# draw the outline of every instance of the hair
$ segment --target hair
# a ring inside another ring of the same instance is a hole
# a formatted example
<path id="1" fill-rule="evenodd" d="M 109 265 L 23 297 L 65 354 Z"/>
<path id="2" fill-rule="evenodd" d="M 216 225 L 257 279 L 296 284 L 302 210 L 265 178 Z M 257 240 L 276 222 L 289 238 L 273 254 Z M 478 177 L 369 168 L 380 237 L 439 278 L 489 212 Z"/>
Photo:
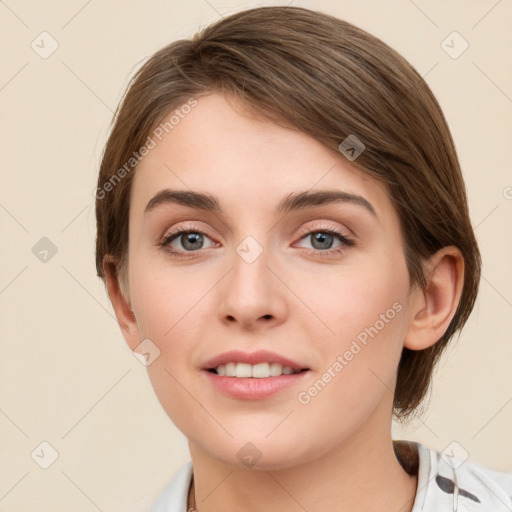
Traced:
<path id="1" fill-rule="evenodd" d="M 105 281 L 104 264 L 114 266 L 125 299 L 129 294 L 127 276 L 130 195 L 137 159 L 132 157 L 152 139 L 148 137 L 170 112 L 198 97 L 216 92 L 241 99 L 251 110 L 278 124 L 285 123 L 304 132 L 340 154 L 339 146 L 349 135 L 355 135 L 365 146 L 364 150 L 351 164 L 361 171 L 383 183 L 399 216 L 410 283 L 426 290 L 425 261 L 443 246 L 455 245 L 464 257 L 464 280 L 461 298 L 454 316 L 443 336 L 432 346 L 423 350 L 403 349 L 397 371 L 393 410 L 396 419 L 403 421 L 413 416 L 427 393 L 435 365 L 452 336 L 466 323 L 475 303 L 480 279 L 481 257 L 469 217 L 465 186 L 451 134 L 438 102 L 421 75 L 399 54 L 378 38 L 349 23 L 326 14 L 297 7 L 260 7 L 236 13 L 202 29 L 191 39 L 178 40 L 159 50 L 144 63 L 132 78 L 114 116 L 101 161 L 96 196 L 97 237 L 96 242 L 97 275 Z"/>

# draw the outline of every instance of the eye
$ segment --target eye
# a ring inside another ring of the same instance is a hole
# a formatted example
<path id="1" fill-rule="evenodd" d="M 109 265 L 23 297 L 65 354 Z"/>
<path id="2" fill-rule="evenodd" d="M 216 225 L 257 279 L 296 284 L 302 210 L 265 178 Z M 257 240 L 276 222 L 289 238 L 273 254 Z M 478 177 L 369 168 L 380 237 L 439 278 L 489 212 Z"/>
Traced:
<path id="1" fill-rule="evenodd" d="M 160 245 L 166 250 L 174 254 L 179 255 L 184 252 L 192 253 L 204 248 L 204 242 L 205 238 L 211 240 L 206 234 L 192 226 L 188 229 L 180 227 L 173 232 L 165 236 Z M 212 246 L 216 243 L 212 243 Z"/>
<path id="2" fill-rule="evenodd" d="M 315 250 L 315 252 L 321 252 L 329 254 L 338 253 L 344 251 L 347 247 L 351 247 L 355 245 L 355 242 L 350 238 L 335 229 L 329 228 L 321 228 L 316 230 L 308 230 L 305 235 L 301 234 L 301 240 L 309 240 L 311 244 L 311 249 Z M 333 248 L 333 243 L 335 243 L 337 238 L 339 244 Z"/>

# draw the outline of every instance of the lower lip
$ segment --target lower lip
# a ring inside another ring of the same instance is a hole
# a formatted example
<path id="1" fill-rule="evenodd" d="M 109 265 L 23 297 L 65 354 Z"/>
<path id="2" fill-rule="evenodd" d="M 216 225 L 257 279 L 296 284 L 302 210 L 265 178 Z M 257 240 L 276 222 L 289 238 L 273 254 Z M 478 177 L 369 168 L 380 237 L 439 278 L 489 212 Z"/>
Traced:
<path id="1" fill-rule="evenodd" d="M 210 383 L 223 393 L 236 398 L 247 400 L 259 400 L 270 396 L 280 391 L 291 387 L 300 383 L 310 373 L 309 369 L 295 374 L 264 378 L 243 378 L 220 376 L 204 369 L 203 372 Z"/>

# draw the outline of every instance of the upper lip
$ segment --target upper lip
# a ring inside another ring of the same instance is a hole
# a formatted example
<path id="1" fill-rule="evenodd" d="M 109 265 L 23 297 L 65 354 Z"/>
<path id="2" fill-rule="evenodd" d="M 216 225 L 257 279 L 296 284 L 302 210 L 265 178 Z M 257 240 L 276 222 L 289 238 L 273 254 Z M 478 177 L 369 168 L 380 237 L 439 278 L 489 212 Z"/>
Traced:
<path id="1" fill-rule="evenodd" d="M 271 363 L 279 363 L 283 365 L 283 367 L 288 366 L 295 370 L 309 369 L 305 366 L 295 361 L 271 351 L 265 350 L 260 350 L 253 352 L 245 352 L 238 350 L 232 350 L 218 355 L 210 359 L 203 364 L 201 368 L 203 370 L 207 370 L 218 367 L 219 365 L 234 362 L 247 363 L 253 365 L 264 362 Z"/>

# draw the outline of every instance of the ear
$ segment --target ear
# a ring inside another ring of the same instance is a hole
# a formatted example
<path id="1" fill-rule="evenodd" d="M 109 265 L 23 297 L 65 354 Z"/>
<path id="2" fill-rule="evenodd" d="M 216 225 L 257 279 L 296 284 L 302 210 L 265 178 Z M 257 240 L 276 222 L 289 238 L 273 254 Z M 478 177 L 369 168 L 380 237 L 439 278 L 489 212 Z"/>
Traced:
<path id="1" fill-rule="evenodd" d="M 410 317 L 404 340 L 404 347 L 414 350 L 422 350 L 435 344 L 443 336 L 456 312 L 462 292 L 464 279 L 464 260 L 459 248 L 452 246 L 442 248 L 430 258 L 426 267 L 427 290 L 423 291 L 417 286 L 411 294 L 410 307 Z"/>
<path id="2" fill-rule="evenodd" d="M 112 256 L 106 255 L 103 260 L 103 267 L 108 294 L 113 307 L 119 325 L 126 342 L 132 351 L 140 344 L 140 336 L 135 316 L 132 310 L 129 300 L 125 299 L 120 291 L 119 280 L 115 261 Z"/>

